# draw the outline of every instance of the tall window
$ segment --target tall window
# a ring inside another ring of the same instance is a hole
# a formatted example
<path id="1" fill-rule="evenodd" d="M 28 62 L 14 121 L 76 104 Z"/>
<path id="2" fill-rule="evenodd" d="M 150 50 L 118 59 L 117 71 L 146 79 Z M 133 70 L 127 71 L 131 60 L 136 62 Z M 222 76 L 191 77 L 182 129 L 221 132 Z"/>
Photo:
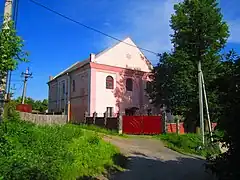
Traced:
<path id="1" fill-rule="evenodd" d="M 150 89 L 151 87 L 151 82 L 150 81 L 146 81 L 146 89 Z"/>
<path id="2" fill-rule="evenodd" d="M 112 76 L 107 76 L 106 79 L 106 89 L 113 89 L 114 87 L 114 80 Z"/>
<path id="3" fill-rule="evenodd" d="M 65 83 L 63 83 L 62 86 L 62 91 L 64 97 L 65 94 Z"/>
<path id="4" fill-rule="evenodd" d="M 113 115 L 113 107 L 107 107 L 107 115 L 108 117 L 112 117 Z"/>
<path id="5" fill-rule="evenodd" d="M 72 83 L 72 91 L 75 92 L 75 80 L 73 80 Z"/>
<path id="6" fill-rule="evenodd" d="M 133 80 L 131 78 L 127 78 L 129 79 L 126 79 L 126 90 L 128 91 L 132 91 L 133 89 Z"/>

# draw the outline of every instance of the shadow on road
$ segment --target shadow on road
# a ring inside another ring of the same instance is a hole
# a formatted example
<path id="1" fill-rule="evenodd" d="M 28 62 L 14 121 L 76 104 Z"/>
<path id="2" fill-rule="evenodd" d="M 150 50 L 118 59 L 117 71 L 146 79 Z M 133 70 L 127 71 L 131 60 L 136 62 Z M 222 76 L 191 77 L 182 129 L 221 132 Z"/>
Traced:
<path id="1" fill-rule="evenodd" d="M 204 164 L 204 160 L 188 157 L 185 158 L 181 157 L 176 158 L 178 159 L 165 161 L 156 157 L 150 157 L 142 153 L 136 151 L 132 153 L 132 155 L 127 158 L 121 154 L 118 154 L 113 157 L 113 160 L 115 164 L 127 170 L 123 172 L 119 172 L 116 168 L 112 168 L 106 167 L 108 173 L 98 178 L 94 177 L 83 177 L 78 179 L 87 180 L 100 180 L 104 179 L 117 180 L 160 180 L 160 179 L 167 180 L 217 180 L 208 172 L 206 172 Z"/>
<path id="2" fill-rule="evenodd" d="M 158 158 L 153 157 L 149 157 L 144 154 L 135 152 L 128 159 L 129 162 L 127 166 L 127 170 L 124 172 L 120 172 L 111 177 L 110 179 L 123 180 L 135 180 L 133 179 L 142 180 L 160 180 L 158 179 L 171 180 L 212 180 L 214 179 L 211 174 L 205 171 L 204 162 L 203 160 L 191 158 L 178 158 L 174 160 L 164 161 Z"/>

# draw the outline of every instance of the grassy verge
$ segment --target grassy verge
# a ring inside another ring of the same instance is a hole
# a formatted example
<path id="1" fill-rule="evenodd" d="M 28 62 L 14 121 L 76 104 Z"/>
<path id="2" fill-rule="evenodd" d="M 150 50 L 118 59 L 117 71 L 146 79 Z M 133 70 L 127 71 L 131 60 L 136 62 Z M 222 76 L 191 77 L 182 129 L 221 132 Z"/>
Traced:
<path id="1" fill-rule="evenodd" d="M 120 153 L 115 147 L 110 144 L 105 142 L 95 133 L 87 131 L 83 131 L 82 128 L 76 125 L 54 126 L 38 126 L 28 123 L 20 121 L 7 121 L 0 124 L 0 179 L 64 179 L 68 180 L 73 179 L 81 179 L 84 177 L 92 177 L 105 172 L 110 169 L 120 169 L 116 161 L 119 161 Z"/>
<path id="2" fill-rule="evenodd" d="M 166 146 L 167 147 L 178 152 L 183 153 L 199 155 L 205 157 L 206 157 L 209 155 L 217 154 L 220 152 L 218 146 L 214 145 L 209 142 L 206 142 L 206 145 L 203 147 L 202 145 L 201 136 L 197 134 L 186 134 L 182 135 L 172 134 L 164 134 L 162 135 L 154 136 L 155 138 L 160 139 L 163 141 Z"/>
<path id="3" fill-rule="evenodd" d="M 80 128 L 84 129 L 92 131 L 99 133 L 110 135 L 118 136 L 123 137 L 127 137 L 127 135 L 121 134 L 119 134 L 117 130 L 107 130 L 109 129 L 99 127 L 94 125 L 89 125 L 81 124 L 77 126 L 82 127 Z"/>

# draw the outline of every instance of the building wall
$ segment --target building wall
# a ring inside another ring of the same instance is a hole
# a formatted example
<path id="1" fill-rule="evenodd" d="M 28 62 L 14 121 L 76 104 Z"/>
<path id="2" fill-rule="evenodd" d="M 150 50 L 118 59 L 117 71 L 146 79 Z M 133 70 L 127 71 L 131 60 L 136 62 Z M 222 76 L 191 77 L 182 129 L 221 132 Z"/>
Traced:
<path id="1" fill-rule="evenodd" d="M 116 79 L 117 73 L 115 72 L 106 72 L 96 71 L 96 89 L 95 94 L 96 92 L 95 105 L 95 111 L 99 114 L 103 114 L 106 110 L 107 107 L 111 107 L 113 108 L 113 112 L 116 113 L 116 100 L 114 94 L 114 90 L 116 86 Z M 114 80 L 114 89 L 106 89 L 106 77 L 108 76 L 112 76 Z"/>
<path id="2" fill-rule="evenodd" d="M 123 43 L 119 43 L 113 47 L 109 49 L 104 51 L 98 55 L 96 57 L 94 61 L 96 63 L 113 66 L 122 68 L 135 69 L 146 72 L 150 72 L 151 71 L 149 67 L 146 62 L 146 60 L 144 57 L 144 56 L 138 48 L 127 45 Z M 128 38 L 123 41 L 134 46 L 136 46 L 133 41 L 129 38 Z"/>
<path id="3" fill-rule="evenodd" d="M 90 73 L 90 69 L 88 68 L 80 68 L 80 69 L 71 73 L 71 91 L 70 95 L 71 111 L 71 120 L 74 122 L 82 122 L 84 119 L 84 113 L 89 111 L 89 83 L 90 83 L 89 79 Z M 73 82 L 75 79 L 75 89 L 74 91 Z"/>
<path id="4" fill-rule="evenodd" d="M 49 83 L 49 104 L 48 106 L 49 112 L 66 112 L 67 96 L 68 91 L 67 84 L 67 75 L 64 75 Z"/>
<path id="5" fill-rule="evenodd" d="M 91 109 L 90 113 L 97 112 L 100 116 L 105 112 L 107 107 L 113 107 L 114 112 L 115 114 L 119 112 L 125 112 L 125 108 L 138 107 L 141 113 L 146 113 L 148 108 L 150 108 L 149 101 L 145 93 L 146 83 L 144 82 L 149 81 L 147 74 L 149 73 L 120 68 L 104 65 L 97 64 L 95 63 L 91 63 Z M 114 78 L 114 90 L 106 89 L 106 77 L 109 75 Z M 133 81 L 133 91 L 126 91 L 126 82 L 127 78 L 131 78 Z"/>

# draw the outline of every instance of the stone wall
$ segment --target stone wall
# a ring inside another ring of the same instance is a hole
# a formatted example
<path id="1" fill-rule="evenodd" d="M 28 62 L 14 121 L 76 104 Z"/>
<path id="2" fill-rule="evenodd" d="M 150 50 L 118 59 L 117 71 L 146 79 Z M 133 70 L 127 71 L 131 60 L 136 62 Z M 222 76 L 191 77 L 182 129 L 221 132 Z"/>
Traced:
<path id="1" fill-rule="evenodd" d="M 25 121 L 31 122 L 39 125 L 46 125 L 55 124 L 62 125 L 67 123 L 67 115 L 45 115 L 35 114 L 23 112 L 19 112 L 20 116 L 21 119 Z"/>

